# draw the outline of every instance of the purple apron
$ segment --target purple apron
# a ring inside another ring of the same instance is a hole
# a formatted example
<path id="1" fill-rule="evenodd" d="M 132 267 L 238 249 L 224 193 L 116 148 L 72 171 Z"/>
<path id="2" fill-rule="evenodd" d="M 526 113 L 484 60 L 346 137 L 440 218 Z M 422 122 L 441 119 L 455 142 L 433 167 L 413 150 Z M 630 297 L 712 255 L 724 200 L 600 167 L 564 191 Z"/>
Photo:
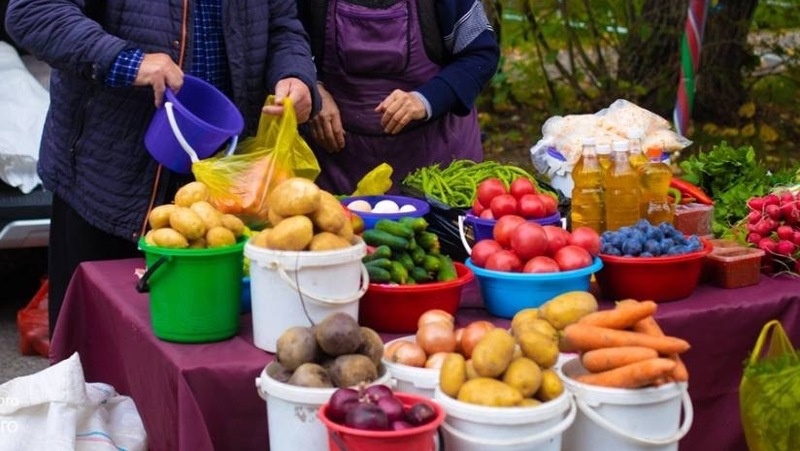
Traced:
<path id="1" fill-rule="evenodd" d="M 349 194 L 355 190 L 356 184 L 365 174 L 383 162 L 392 165 L 393 194 L 399 192 L 401 182 L 407 174 L 418 168 L 438 163 L 445 166 L 455 159 L 483 160 L 483 153 L 475 108 L 466 117 L 448 113 L 434 121 L 412 121 L 397 136 L 384 133 L 380 124 L 380 114 L 373 109 L 395 89 L 410 91 L 430 80 L 441 68 L 429 59 L 423 45 L 415 0 L 401 0 L 383 9 L 373 9 L 339 0 L 330 0 L 326 20 L 324 59 L 318 76 L 337 103 L 345 130 L 345 149 L 336 153 L 329 153 L 313 141 L 309 134 L 306 138 L 318 158 L 322 171 L 316 182 L 321 187 L 335 194 Z"/>

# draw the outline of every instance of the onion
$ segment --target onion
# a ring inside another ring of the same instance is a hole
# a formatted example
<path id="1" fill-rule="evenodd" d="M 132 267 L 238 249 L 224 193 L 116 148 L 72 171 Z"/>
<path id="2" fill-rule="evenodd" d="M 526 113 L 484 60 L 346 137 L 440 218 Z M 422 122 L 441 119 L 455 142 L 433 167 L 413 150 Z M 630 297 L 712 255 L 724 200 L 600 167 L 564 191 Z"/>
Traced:
<path id="1" fill-rule="evenodd" d="M 392 422 L 404 419 L 404 405 L 400 400 L 393 396 L 390 396 L 381 398 L 377 401 L 377 405 L 386 415 L 389 422 Z"/>
<path id="2" fill-rule="evenodd" d="M 425 364 L 425 368 L 434 369 L 440 369 L 446 357 L 449 353 L 447 352 L 438 352 L 429 356 Z"/>
<path id="3" fill-rule="evenodd" d="M 349 427 L 365 430 L 385 430 L 389 429 L 389 423 L 385 412 L 375 404 L 367 403 L 360 403 L 355 407 L 347 412 L 344 424 Z"/>
<path id="4" fill-rule="evenodd" d="M 471 323 L 466 326 L 462 335 L 460 343 L 460 348 L 462 353 L 466 359 L 470 359 L 475 346 L 478 342 L 487 332 L 495 327 L 491 322 L 484 320 L 479 320 Z"/>
<path id="5" fill-rule="evenodd" d="M 396 431 L 399 430 L 404 430 L 411 429 L 416 427 L 405 421 L 401 420 L 397 421 L 395 421 L 391 423 L 391 428 Z"/>
<path id="6" fill-rule="evenodd" d="M 436 414 L 435 410 L 428 404 L 424 402 L 417 402 L 408 409 L 405 414 L 405 420 L 412 425 L 419 426 L 427 423 L 431 421 L 435 418 Z"/>
<path id="7" fill-rule="evenodd" d="M 359 393 L 357 390 L 349 388 L 339 388 L 331 395 L 326 412 L 328 417 L 333 421 L 341 424 L 344 420 L 349 410 L 351 410 L 359 404 Z"/>
<path id="8" fill-rule="evenodd" d="M 454 330 L 445 323 L 439 322 L 425 324 L 417 330 L 416 337 L 416 341 L 422 348 L 428 356 L 438 352 L 454 352 L 456 347 L 456 342 Z"/>
<path id="9" fill-rule="evenodd" d="M 364 389 L 364 397 L 370 402 L 377 403 L 381 399 L 387 397 L 394 397 L 392 390 L 388 386 L 379 384 L 369 386 Z"/>
<path id="10" fill-rule="evenodd" d="M 411 342 L 406 342 L 395 349 L 389 360 L 393 362 L 416 367 L 423 367 L 427 358 L 427 356 L 423 348 L 418 344 Z"/>
<path id="11" fill-rule="evenodd" d="M 396 350 L 399 346 L 405 343 L 412 343 L 408 340 L 396 340 L 392 342 L 387 346 L 385 346 L 384 351 L 384 358 L 391 360 L 392 356 Z"/>
<path id="12" fill-rule="evenodd" d="M 420 328 L 424 325 L 428 323 L 434 322 L 438 322 L 442 321 L 450 324 L 451 328 L 454 328 L 454 319 L 453 315 L 448 312 L 441 309 L 431 309 L 426 311 L 419 317 L 417 327 Z"/>

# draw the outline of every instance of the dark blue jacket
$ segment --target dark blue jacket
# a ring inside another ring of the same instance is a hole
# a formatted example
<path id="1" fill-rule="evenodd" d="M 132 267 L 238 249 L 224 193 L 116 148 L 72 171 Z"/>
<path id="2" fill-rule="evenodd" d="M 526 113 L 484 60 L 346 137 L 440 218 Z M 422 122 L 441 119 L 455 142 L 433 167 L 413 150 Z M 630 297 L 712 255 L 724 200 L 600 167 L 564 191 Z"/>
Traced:
<path id="1" fill-rule="evenodd" d="M 69 0 L 11 0 L 6 14 L 6 28 L 10 36 L 22 47 L 53 67 L 50 84 L 51 103 L 43 133 L 38 168 L 44 186 L 66 201 L 88 222 L 106 232 L 134 240 L 138 238 L 149 207 L 170 201 L 171 192 L 165 188 L 172 174 L 160 170 L 143 145 L 143 137 L 154 111 L 152 88 L 148 87 L 110 88 L 102 84 L 118 53 L 124 49 L 139 48 L 148 53 L 163 52 L 180 61 L 182 29 L 185 25 L 186 48 L 191 49 L 192 27 L 191 10 L 183 24 L 183 0 L 117 0 L 97 1 Z M 305 32 L 296 17 L 296 0 L 230 0 L 223 2 L 223 24 L 232 85 L 231 98 L 245 118 L 245 137 L 255 133 L 261 107 L 279 79 L 292 76 L 302 79 L 311 89 L 316 107 L 320 104 L 315 88 L 315 72 Z M 191 67 L 191 52 L 186 51 L 184 68 Z"/>

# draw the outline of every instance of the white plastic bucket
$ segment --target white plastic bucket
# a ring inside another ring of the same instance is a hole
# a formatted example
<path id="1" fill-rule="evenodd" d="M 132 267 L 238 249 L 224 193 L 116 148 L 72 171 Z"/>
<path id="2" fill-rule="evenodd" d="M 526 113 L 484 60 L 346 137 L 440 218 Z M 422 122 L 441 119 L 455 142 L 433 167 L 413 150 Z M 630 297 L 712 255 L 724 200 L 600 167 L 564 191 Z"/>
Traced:
<path id="1" fill-rule="evenodd" d="M 359 301 L 367 289 L 369 282 L 367 271 L 360 259 L 366 254 L 366 245 L 360 240 L 350 248 L 328 251 L 277 251 L 246 243 L 243 254 L 250 259 L 251 307 L 255 346 L 269 352 L 276 352 L 277 338 L 288 328 L 294 326 L 312 326 L 334 312 L 344 312 L 358 320 Z"/>
<path id="2" fill-rule="evenodd" d="M 433 398 L 442 405 L 446 412 L 445 421 L 441 424 L 446 451 L 521 451 L 525 450 L 548 451 L 561 451 L 562 434 L 572 424 L 576 414 L 576 409 L 571 395 L 566 391 L 555 399 L 534 407 L 491 407 L 469 404 L 447 396 L 437 387 Z"/>
<path id="3" fill-rule="evenodd" d="M 678 442 L 688 432 L 693 420 L 693 410 L 686 383 L 671 383 L 652 388 L 624 389 L 600 387 L 578 382 L 573 377 L 586 372 L 577 357 L 561 366 L 559 372 L 568 391 L 573 394 L 578 411 L 576 420 L 564 435 L 564 451 L 583 451 L 589 449 L 624 451 L 672 451 L 678 449 Z M 681 410 L 683 406 L 683 421 L 681 424 Z"/>
<path id="4" fill-rule="evenodd" d="M 440 369 L 423 368 L 392 362 L 384 358 L 382 362 L 391 376 L 397 391 L 402 392 L 421 395 L 431 399 L 434 399 L 434 389 L 439 385 Z M 395 342 L 402 340 L 415 342 L 415 336 L 402 337 L 391 341 L 385 344 L 386 349 Z"/>
<path id="5" fill-rule="evenodd" d="M 274 362 L 267 365 L 255 382 L 259 396 L 266 401 L 270 450 L 328 450 L 328 432 L 326 427 L 317 416 L 318 409 L 329 400 L 337 388 L 312 388 L 296 386 L 280 382 L 272 377 L 283 368 Z M 371 385 L 383 384 L 391 387 L 390 375 L 382 365 L 379 369 L 379 376 Z"/>

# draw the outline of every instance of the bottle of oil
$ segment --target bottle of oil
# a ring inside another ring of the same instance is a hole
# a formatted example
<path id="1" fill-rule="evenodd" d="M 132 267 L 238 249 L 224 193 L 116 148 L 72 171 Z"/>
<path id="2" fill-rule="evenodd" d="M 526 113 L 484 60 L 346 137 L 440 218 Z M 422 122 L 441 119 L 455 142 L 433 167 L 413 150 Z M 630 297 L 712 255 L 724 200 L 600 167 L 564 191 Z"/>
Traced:
<path id="1" fill-rule="evenodd" d="M 612 162 L 611 161 L 611 147 L 608 143 L 598 142 L 595 147 L 596 147 L 596 151 L 597 157 L 604 175 L 610 170 Z"/>
<path id="2" fill-rule="evenodd" d="M 639 128 L 628 130 L 627 134 L 628 138 L 629 156 L 629 161 L 632 167 L 636 171 L 638 171 L 640 167 L 649 162 L 648 157 L 643 152 L 642 145 L 643 133 Z"/>
<path id="3" fill-rule="evenodd" d="M 638 173 L 632 169 L 628 157 L 627 141 L 615 141 L 612 145 L 612 165 L 604 179 L 606 222 L 606 230 L 614 231 L 623 226 L 630 226 L 636 223 L 640 218 L 640 207 L 641 191 Z"/>
<path id="4" fill-rule="evenodd" d="M 570 217 L 572 229 L 582 226 L 588 226 L 599 234 L 605 230 L 605 216 L 603 186 L 603 173 L 596 152 L 594 138 L 585 138 L 582 143 L 582 155 L 574 167 L 572 173 L 574 185 L 571 197 L 571 210 Z"/>
<path id="5" fill-rule="evenodd" d="M 646 218 L 652 225 L 657 225 L 663 222 L 672 223 L 674 215 L 674 206 L 669 202 L 668 195 L 669 187 L 672 176 L 672 172 L 669 166 L 662 161 L 662 152 L 653 153 L 648 163 L 639 168 L 639 176 L 642 189 L 641 209 L 640 213 L 642 218 Z"/>

